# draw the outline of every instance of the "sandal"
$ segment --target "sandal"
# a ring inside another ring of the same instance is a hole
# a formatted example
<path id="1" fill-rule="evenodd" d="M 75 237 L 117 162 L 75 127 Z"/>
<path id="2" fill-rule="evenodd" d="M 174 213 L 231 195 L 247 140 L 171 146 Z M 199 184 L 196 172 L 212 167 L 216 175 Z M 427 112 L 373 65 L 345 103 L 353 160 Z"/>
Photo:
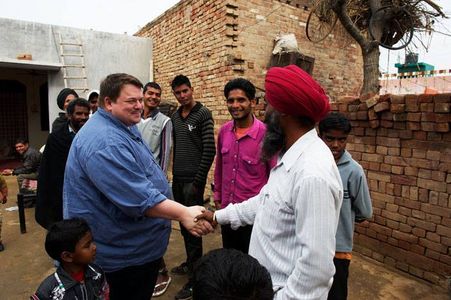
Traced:
<path id="1" fill-rule="evenodd" d="M 164 281 L 155 285 L 154 291 L 152 295 L 152 297 L 156 297 L 160 296 L 164 294 L 168 288 L 168 287 L 172 280 L 173 279 L 169 276 L 167 281 Z"/>

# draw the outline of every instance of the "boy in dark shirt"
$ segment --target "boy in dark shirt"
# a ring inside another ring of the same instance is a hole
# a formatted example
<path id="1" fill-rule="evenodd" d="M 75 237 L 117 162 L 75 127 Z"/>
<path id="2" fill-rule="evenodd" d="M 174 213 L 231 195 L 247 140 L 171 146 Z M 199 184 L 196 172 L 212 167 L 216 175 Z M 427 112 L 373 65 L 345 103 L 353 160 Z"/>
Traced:
<path id="1" fill-rule="evenodd" d="M 96 246 L 93 240 L 91 231 L 87 223 L 83 219 L 76 218 L 65 220 L 56 223 L 51 226 L 47 234 L 45 244 L 45 249 L 50 257 L 60 262 L 60 264 L 55 273 L 49 276 L 42 282 L 37 291 L 31 298 L 33 300 L 54 300 L 77 299 L 109 299 L 109 288 L 103 270 L 98 266 L 92 263 L 95 257 L 96 251 Z"/>

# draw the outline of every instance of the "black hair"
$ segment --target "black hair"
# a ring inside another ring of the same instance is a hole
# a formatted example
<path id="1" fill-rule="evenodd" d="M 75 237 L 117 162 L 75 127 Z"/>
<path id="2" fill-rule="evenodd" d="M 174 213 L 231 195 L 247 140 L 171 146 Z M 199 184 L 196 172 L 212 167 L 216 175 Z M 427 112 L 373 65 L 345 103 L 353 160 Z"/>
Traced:
<path id="1" fill-rule="evenodd" d="M 343 114 L 336 112 L 330 112 L 324 119 L 320 121 L 318 127 L 320 136 L 321 136 L 326 132 L 332 130 L 338 130 L 342 131 L 346 134 L 349 134 L 351 130 L 351 125 L 349 121 Z"/>
<path id="2" fill-rule="evenodd" d="M 66 111 L 68 115 L 72 115 L 74 113 L 76 105 L 77 106 L 84 107 L 90 110 L 90 105 L 88 101 L 86 99 L 82 98 L 76 98 L 69 103 L 66 109 Z"/>
<path id="3" fill-rule="evenodd" d="M 55 223 L 50 227 L 45 240 L 45 249 L 49 256 L 54 259 L 61 262 L 61 254 L 65 251 L 74 252 L 76 245 L 86 233 L 90 232 L 91 230 L 89 226 L 85 220 L 81 218 L 74 218 L 61 221 Z"/>
<path id="4" fill-rule="evenodd" d="M 191 83 L 188 77 L 184 75 L 177 75 L 173 80 L 171 83 L 171 86 L 172 90 L 176 90 L 174 89 L 184 84 L 191 88 Z"/>
<path id="5" fill-rule="evenodd" d="M 227 99 L 230 92 L 230 91 L 235 89 L 239 89 L 245 92 L 246 95 L 249 100 L 255 99 L 256 90 L 255 87 L 250 81 L 243 78 L 236 78 L 231 80 L 225 85 L 224 90 L 224 95 Z"/>
<path id="6" fill-rule="evenodd" d="M 162 90 L 159 84 L 155 82 L 149 82 L 144 86 L 143 90 L 144 94 L 147 90 L 147 89 L 151 87 L 161 91 Z"/>
<path id="7" fill-rule="evenodd" d="M 271 278 L 267 270 L 254 258 L 240 251 L 233 249 L 217 249 L 211 251 L 200 259 L 197 263 L 194 269 L 193 282 L 193 300 L 218 300 L 222 299 L 259 300 L 268 300 L 273 299 L 273 291 Z"/>
<path id="8" fill-rule="evenodd" d="M 23 137 L 20 137 L 15 140 L 15 145 L 20 143 L 23 144 L 28 144 L 29 142 L 27 138 Z"/>
<path id="9" fill-rule="evenodd" d="M 93 98 L 97 97 L 97 98 L 99 97 L 99 93 L 98 93 L 94 91 L 90 93 L 88 99 L 89 103 Z"/>

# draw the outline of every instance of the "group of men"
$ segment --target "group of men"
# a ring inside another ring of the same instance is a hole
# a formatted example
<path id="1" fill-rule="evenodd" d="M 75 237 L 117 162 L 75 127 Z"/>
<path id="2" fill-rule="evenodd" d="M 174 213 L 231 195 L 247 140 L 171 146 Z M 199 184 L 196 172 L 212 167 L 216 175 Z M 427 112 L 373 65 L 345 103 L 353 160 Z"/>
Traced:
<path id="1" fill-rule="evenodd" d="M 170 118 L 158 110 L 162 89 L 155 81 L 144 85 L 136 78 L 127 74 L 111 74 L 102 81 L 95 100 L 99 107 L 87 123 L 90 110 L 89 102 L 78 97 L 74 91 L 64 89 L 57 98 L 67 118 L 64 124 L 50 133 L 44 152 L 39 175 L 36 220 L 46 228 L 64 218 L 80 217 L 86 220 L 92 229 L 97 246 L 97 263 L 105 269 L 111 299 L 145 299 L 163 294 L 170 282 L 163 256 L 168 245 L 171 219 L 180 221 L 186 252 L 186 261 L 170 271 L 174 274 L 188 274 L 188 283 L 176 294 L 176 299 L 191 299 L 195 263 L 203 256 L 201 236 L 213 231 L 216 224 L 220 223 L 224 248 L 233 248 L 249 254 L 267 269 L 271 276 L 275 299 L 345 299 L 347 294 L 347 279 L 352 247 L 354 220 L 361 221 L 371 217 L 371 203 L 363 170 L 345 149 L 347 136 L 351 129 L 349 122 L 341 114 L 329 113 L 329 100 L 320 85 L 301 69 L 294 65 L 282 68 L 276 67 L 269 69 L 265 81 L 265 98 L 267 103 L 264 124 L 252 114 L 256 104 L 255 87 L 250 81 L 240 78 L 229 81 L 224 88 L 225 103 L 232 118 L 220 128 L 215 148 L 214 124 L 211 112 L 193 97 L 194 89 L 186 76 L 177 75 L 171 83 L 172 91 L 180 106 Z M 215 157 L 214 190 L 215 213 L 203 208 L 203 197 L 208 173 Z M 168 183 L 167 172 L 171 147 L 173 151 L 172 190 Z M 319 135 L 314 127 L 319 122 Z"/>

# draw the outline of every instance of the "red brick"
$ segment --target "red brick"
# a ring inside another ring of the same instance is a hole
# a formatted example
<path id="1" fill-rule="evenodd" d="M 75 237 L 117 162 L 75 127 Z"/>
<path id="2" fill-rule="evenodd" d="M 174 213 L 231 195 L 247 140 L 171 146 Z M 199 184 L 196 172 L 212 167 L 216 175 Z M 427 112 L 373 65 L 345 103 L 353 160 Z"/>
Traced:
<path id="1" fill-rule="evenodd" d="M 434 242 L 440 243 L 440 235 L 436 233 L 431 232 L 427 232 L 426 236 L 426 240 L 427 239 Z"/>
<path id="2" fill-rule="evenodd" d="M 370 228 L 376 232 L 387 236 L 391 236 L 392 231 L 393 230 L 385 226 L 380 225 L 375 223 L 371 223 L 370 226 Z"/>
<path id="3" fill-rule="evenodd" d="M 439 243 L 433 242 L 429 240 L 423 238 L 419 238 L 419 245 L 423 246 L 428 249 L 431 249 L 438 252 L 443 253 L 447 253 L 447 248 L 446 246 Z"/>
<path id="4" fill-rule="evenodd" d="M 434 128 L 435 131 L 440 132 L 449 132 L 450 130 L 449 123 L 435 123 Z"/>
<path id="5" fill-rule="evenodd" d="M 419 188 L 419 195 L 418 200 L 421 202 L 428 202 L 429 198 L 429 190 L 421 188 Z"/>
<path id="6" fill-rule="evenodd" d="M 394 124 L 393 121 L 387 120 L 380 120 L 380 126 L 384 128 L 392 128 Z"/>
<path id="7" fill-rule="evenodd" d="M 377 154 L 373 154 L 363 153 L 362 156 L 362 160 L 368 161 L 371 162 L 379 162 L 379 163 L 383 162 L 383 155 Z"/>
<path id="8" fill-rule="evenodd" d="M 407 218 L 407 224 L 413 227 L 416 227 L 421 228 L 428 231 L 435 231 L 437 225 L 426 221 L 417 219 L 412 217 L 408 217 L 410 218 Z"/>
<path id="9" fill-rule="evenodd" d="M 428 94 L 421 94 L 419 95 L 418 96 L 418 102 L 421 103 L 432 103 L 433 101 L 433 97 L 435 96 Z"/>
<path id="10" fill-rule="evenodd" d="M 409 270 L 408 272 L 413 275 L 421 278 L 423 277 L 424 271 L 422 271 L 422 270 L 412 266 L 409 266 Z"/>
<path id="11" fill-rule="evenodd" d="M 434 215 L 437 216 L 441 216 L 447 218 L 451 218 L 451 209 L 437 206 L 426 203 L 421 203 L 421 210 L 428 214 Z"/>
<path id="12" fill-rule="evenodd" d="M 391 178 L 392 178 L 391 182 L 395 184 L 406 185 L 408 185 L 413 186 L 417 184 L 417 178 L 412 176 L 400 175 L 392 175 Z"/>
<path id="13" fill-rule="evenodd" d="M 431 179 L 432 177 L 432 171 L 427 169 L 419 169 L 418 173 L 418 177 L 425 179 Z"/>
<path id="14" fill-rule="evenodd" d="M 434 264 L 434 260 L 431 259 L 414 253 L 407 253 L 405 257 L 406 257 L 406 263 L 410 265 L 414 265 L 418 267 L 419 268 L 429 271 L 433 269 Z"/>
<path id="15" fill-rule="evenodd" d="M 447 191 L 447 187 L 445 182 L 440 182 L 432 180 L 420 178 L 418 178 L 417 183 L 418 187 L 427 189 L 441 192 L 445 192 Z"/>
<path id="16" fill-rule="evenodd" d="M 434 110 L 435 112 L 442 113 L 449 113 L 450 111 L 450 103 L 435 103 Z"/>
<path id="17" fill-rule="evenodd" d="M 449 247 L 451 247 L 451 237 L 441 237 L 441 243 Z"/>
<path id="18" fill-rule="evenodd" d="M 395 104 L 392 102 L 390 109 L 391 112 L 394 113 L 404 113 L 406 108 L 406 105 L 404 104 Z"/>
<path id="19" fill-rule="evenodd" d="M 407 122 L 407 129 L 412 130 L 420 130 L 421 128 L 421 123 L 419 122 Z"/>
<path id="20" fill-rule="evenodd" d="M 440 253 L 436 251 L 429 249 L 428 248 L 425 252 L 426 257 L 427 257 L 431 258 L 435 260 L 439 260 L 440 258 Z"/>
<path id="21" fill-rule="evenodd" d="M 442 217 L 437 215 L 433 214 L 426 213 L 425 218 L 426 221 L 436 224 L 440 224 L 441 222 Z"/>
<path id="22" fill-rule="evenodd" d="M 420 202 L 407 199 L 401 198 L 402 197 L 397 197 L 394 202 L 398 205 L 401 206 L 407 207 L 416 210 L 420 210 L 421 206 L 421 204 Z"/>
<path id="23" fill-rule="evenodd" d="M 435 273 L 431 272 L 424 272 L 423 278 L 425 279 L 425 280 L 437 285 L 440 281 L 441 280 L 440 276 Z"/>
<path id="24" fill-rule="evenodd" d="M 446 122 L 451 122 L 451 114 L 447 113 L 443 114 L 439 113 L 436 113 L 435 116 L 435 121 L 440 123 L 443 122 L 448 123 Z"/>
<path id="25" fill-rule="evenodd" d="M 357 120 L 368 120 L 368 115 L 366 111 L 358 111 L 356 116 Z"/>
<path id="26" fill-rule="evenodd" d="M 441 225 L 437 225 L 436 233 L 439 235 L 446 237 L 451 237 L 451 229 L 450 227 L 446 227 Z"/>
<path id="27" fill-rule="evenodd" d="M 413 134 L 413 138 L 417 140 L 427 140 L 427 133 L 422 131 L 414 131 Z"/>
<path id="28" fill-rule="evenodd" d="M 395 174 L 402 175 L 404 172 L 404 167 L 396 166 L 392 166 L 392 173 Z"/>
<path id="29" fill-rule="evenodd" d="M 428 150 L 426 154 L 426 158 L 432 160 L 440 160 L 440 156 L 441 152 L 439 151 L 434 151 Z"/>
<path id="30" fill-rule="evenodd" d="M 375 172 L 369 171 L 367 175 L 368 179 L 374 179 L 380 181 L 386 182 L 390 182 L 391 180 L 391 175 L 386 174 L 381 172 Z"/>
<path id="31" fill-rule="evenodd" d="M 418 200 L 418 194 L 419 190 L 418 187 L 414 186 L 411 186 L 410 189 L 410 194 L 409 192 L 410 196 L 409 199 L 412 200 L 416 200 L 414 201 Z"/>
<path id="32" fill-rule="evenodd" d="M 387 155 L 388 151 L 388 148 L 384 146 L 377 146 L 376 149 L 376 153 L 384 155 Z"/>
<path id="33" fill-rule="evenodd" d="M 381 164 L 380 167 L 380 171 L 386 173 L 390 173 L 391 171 L 391 167 L 393 167 L 389 164 Z"/>
<path id="34" fill-rule="evenodd" d="M 387 203 L 386 206 L 386 210 L 392 212 L 397 212 L 398 210 L 398 205 L 390 203 Z"/>
<path id="35" fill-rule="evenodd" d="M 421 122 L 421 130 L 426 131 L 435 131 L 436 129 L 435 123 L 431 122 Z M 441 123 L 439 124 L 443 124 L 445 123 Z"/>
<path id="36" fill-rule="evenodd" d="M 405 250 L 410 251 L 411 247 L 412 244 L 406 241 L 400 240 L 398 240 L 398 247 L 400 247 L 400 248 Z"/>
<path id="37" fill-rule="evenodd" d="M 410 251 L 412 251 L 412 252 L 417 254 L 424 255 L 425 251 L 425 248 L 424 247 L 417 244 L 415 244 L 411 245 L 411 247 Z"/>
<path id="38" fill-rule="evenodd" d="M 429 203 L 431 204 L 438 205 L 438 201 L 439 193 L 434 191 L 430 191 L 429 194 Z"/>
<path id="39" fill-rule="evenodd" d="M 402 222 L 402 223 L 406 223 L 407 217 L 399 215 L 399 214 L 383 210 L 382 212 L 382 216 L 387 218 L 388 219 L 395 221 Z"/>
<path id="40" fill-rule="evenodd" d="M 383 120 L 392 121 L 393 119 L 393 114 L 389 111 L 385 111 L 380 114 L 380 119 Z"/>
<path id="41" fill-rule="evenodd" d="M 372 128 L 378 128 L 380 125 L 380 121 L 378 120 L 373 120 L 369 121 L 369 126 Z"/>
<path id="42" fill-rule="evenodd" d="M 411 212 L 412 210 L 408 208 L 403 207 L 399 207 L 398 212 L 403 215 L 406 216 L 410 217 L 411 216 Z M 402 229 L 401 231 L 403 231 Z"/>
<path id="43" fill-rule="evenodd" d="M 416 236 L 421 237 L 425 237 L 426 233 L 427 232 L 423 229 L 419 228 L 412 228 L 412 234 L 414 234 Z"/>
<path id="44" fill-rule="evenodd" d="M 435 113 L 427 112 L 423 112 L 425 113 L 421 113 L 421 121 L 424 122 L 435 122 L 436 120 L 435 116 L 437 115 Z"/>
<path id="45" fill-rule="evenodd" d="M 374 111 L 378 113 L 384 111 L 391 109 L 390 108 L 390 103 L 388 102 L 381 102 L 377 104 L 374 107 Z"/>
<path id="46" fill-rule="evenodd" d="M 415 122 L 419 122 L 421 121 L 421 117 L 422 113 L 407 113 L 406 120 L 408 121 Z"/>
<path id="47" fill-rule="evenodd" d="M 415 98 L 415 101 L 412 101 L 406 102 L 406 111 L 411 112 L 417 112 L 419 111 L 419 107 L 420 107 L 418 102 Z"/>
<path id="48" fill-rule="evenodd" d="M 418 174 L 418 168 L 412 167 L 405 167 L 404 170 L 405 175 L 412 176 L 417 176 Z"/>
<path id="49" fill-rule="evenodd" d="M 405 96 L 403 95 L 390 95 L 390 102 L 393 104 L 391 105 L 396 104 L 404 104 L 406 100 L 405 101 Z"/>
<path id="50" fill-rule="evenodd" d="M 406 233 L 411 233 L 412 231 L 412 227 L 406 224 L 402 223 L 400 223 L 399 226 L 399 231 Z"/>
<path id="51" fill-rule="evenodd" d="M 414 235 L 402 232 L 395 230 L 393 230 L 392 235 L 393 238 L 397 238 L 396 239 L 405 241 L 409 243 L 413 243 L 414 244 L 418 242 L 418 237 Z"/>
<path id="52" fill-rule="evenodd" d="M 449 93 L 442 93 L 444 94 L 440 94 L 434 95 L 434 102 L 437 103 L 447 103 L 451 102 L 451 94 Z"/>
<path id="53" fill-rule="evenodd" d="M 433 112 L 434 110 L 434 104 L 432 103 L 420 103 L 420 110 L 423 112 Z"/>

